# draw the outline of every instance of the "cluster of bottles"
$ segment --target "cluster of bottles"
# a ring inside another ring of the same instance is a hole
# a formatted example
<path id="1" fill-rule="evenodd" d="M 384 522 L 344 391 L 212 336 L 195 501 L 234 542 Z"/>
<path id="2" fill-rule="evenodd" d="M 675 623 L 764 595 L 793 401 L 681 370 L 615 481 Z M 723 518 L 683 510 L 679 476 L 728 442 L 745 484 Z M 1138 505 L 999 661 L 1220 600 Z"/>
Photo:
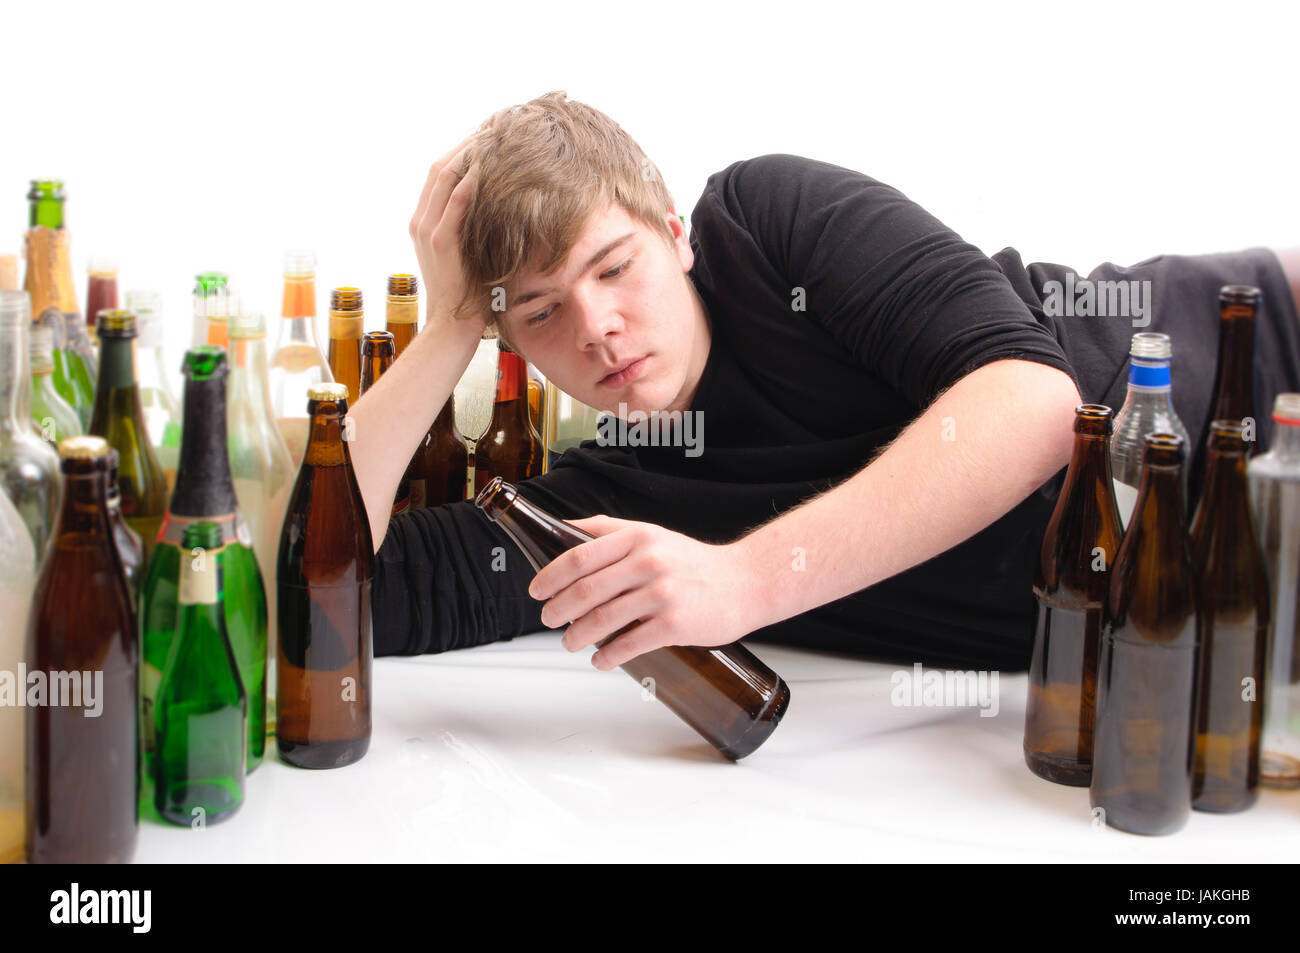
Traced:
<path id="1" fill-rule="evenodd" d="M 1060 496 L 1043 539 L 1034 590 L 1039 610 L 1029 677 L 1024 748 L 1032 772 L 1056 783 L 1090 787 L 1091 808 L 1107 826 L 1140 834 L 1170 834 L 1184 827 L 1192 809 L 1236 813 L 1256 803 L 1259 784 L 1300 789 L 1300 626 L 1296 615 L 1300 566 L 1300 394 L 1281 394 L 1273 407 L 1275 434 L 1270 452 L 1257 455 L 1254 397 L 1254 333 L 1261 292 L 1253 286 L 1229 285 L 1219 291 L 1220 337 L 1214 399 L 1206 423 L 1206 439 L 1189 460 L 1188 436 L 1171 403 L 1171 340 L 1164 334 L 1139 333 L 1132 340 L 1128 395 L 1118 415 L 1104 405 L 1085 404 L 1076 410 L 1074 449 Z"/>

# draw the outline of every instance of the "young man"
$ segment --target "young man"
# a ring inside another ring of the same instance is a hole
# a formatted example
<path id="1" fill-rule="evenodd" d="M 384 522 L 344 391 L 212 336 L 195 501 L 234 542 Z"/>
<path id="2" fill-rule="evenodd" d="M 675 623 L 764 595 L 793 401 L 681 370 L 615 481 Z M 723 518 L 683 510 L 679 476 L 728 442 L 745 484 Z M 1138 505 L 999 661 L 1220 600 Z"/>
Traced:
<path id="1" fill-rule="evenodd" d="M 597 111 L 554 93 L 500 112 L 432 169 L 411 224 L 428 302 L 427 324 L 405 355 L 355 407 L 352 455 L 378 549 L 373 600 L 376 655 L 442 651 L 566 625 L 565 648 L 578 651 L 637 619 L 643 623 L 592 656 L 600 670 L 667 644 L 721 645 L 745 636 L 910 663 L 1016 669 L 1029 663 L 1034 607 L 1031 586 L 1040 543 L 1071 452 L 1073 411 L 1081 401 L 1122 404 L 1129 339 L 1135 330 L 1167 331 L 1174 339 L 1173 393 L 1180 416 L 1199 446 L 1211 396 L 1217 348 L 1217 291 L 1223 283 L 1258 284 L 1265 298 L 1257 336 L 1259 430 L 1266 445 L 1274 394 L 1300 388 L 1300 324 L 1286 270 L 1268 249 L 1196 257 L 1160 256 L 1127 268 L 1103 264 L 1086 280 L 1136 282 L 1125 315 L 1067 317 L 1049 302 L 1053 281 L 1067 282 L 1067 267 L 1023 263 L 1010 247 L 989 259 L 897 191 L 856 172 L 797 156 L 769 155 L 738 162 L 711 177 L 694 211 L 689 241 L 658 173 L 626 133 Z M 584 444 L 519 489 L 525 497 L 597 536 L 535 574 L 505 535 L 467 500 L 387 519 L 387 506 L 410 455 L 466 368 L 487 321 L 563 391 L 602 411 L 689 411 L 703 447 Z M 496 546 L 506 552 L 506 572 L 493 571 Z"/>

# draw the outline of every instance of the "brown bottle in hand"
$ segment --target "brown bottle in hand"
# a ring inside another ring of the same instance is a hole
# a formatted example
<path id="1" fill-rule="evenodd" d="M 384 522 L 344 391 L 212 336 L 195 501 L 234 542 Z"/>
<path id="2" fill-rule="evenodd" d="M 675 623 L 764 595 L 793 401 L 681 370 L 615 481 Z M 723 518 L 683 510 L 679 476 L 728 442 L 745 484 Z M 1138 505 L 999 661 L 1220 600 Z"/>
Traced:
<path id="1" fill-rule="evenodd" d="M 1104 405 L 1084 404 L 1076 409 L 1074 449 L 1065 480 L 1042 543 L 1034 591 L 1038 606 L 1036 631 L 1030 667 L 1023 748 L 1027 765 L 1037 776 L 1059 783 L 1084 787 L 1091 783 L 1097 656 L 1106 589 L 1123 534 L 1112 479 L 1109 447 L 1113 421 L 1112 409 Z"/>
<path id="2" fill-rule="evenodd" d="M 278 616 L 280 631 L 277 678 L 277 743 L 283 759 L 305 769 L 339 767 L 359 760 L 368 750 L 371 731 L 370 689 L 372 660 L 371 591 L 373 550 L 369 524 L 346 444 L 347 389 L 339 383 L 321 383 L 308 389 L 309 439 L 283 527 L 277 563 Z"/>
<path id="3" fill-rule="evenodd" d="M 643 654 L 620 667 L 729 759 L 737 760 L 755 751 L 773 731 L 788 707 L 790 692 L 783 680 L 738 642 L 723 647 L 668 646 Z M 564 552 L 594 538 L 546 512 L 520 496 L 515 487 L 495 476 L 476 496 L 476 505 L 506 531 L 537 571 Z M 633 623 L 599 642 L 601 647 L 640 623 Z"/>
<path id="4" fill-rule="evenodd" d="M 360 289 L 353 287 L 341 287 L 331 290 L 329 329 L 328 363 L 334 380 L 347 386 L 349 397 L 360 397 L 361 352 L 364 324 L 363 295 Z"/>
<path id="5" fill-rule="evenodd" d="M 62 507 L 35 588 L 25 650 L 29 684 L 38 671 L 45 684 L 44 700 L 28 710 L 26 718 L 26 856 L 30 863 L 128 863 L 135 852 L 138 827 L 139 776 L 137 675 L 138 647 L 135 614 L 120 556 L 115 546 L 108 508 L 109 444 L 96 435 L 65 438 L 59 445 L 64 486 Z"/>
<path id="6" fill-rule="evenodd" d="M 1189 485 L 1190 505 L 1194 513 L 1206 480 L 1207 450 L 1213 421 L 1232 420 L 1250 428 L 1247 434 L 1248 452 L 1253 454 L 1256 448 L 1255 387 L 1254 363 L 1256 318 L 1262 296 L 1260 289 L 1249 285 L 1224 285 L 1219 292 L 1220 328 L 1214 395 L 1205 423 L 1203 443 L 1194 449 Z"/>
<path id="7" fill-rule="evenodd" d="M 1141 482 L 1132 517 L 1113 566 L 1106 599 L 1099 656 L 1093 770 L 1090 793 L 1091 807 L 1104 811 L 1103 820 L 1107 826 L 1135 833 L 1168 835 L 1184 827 L 1190 813 L 1195 705 L 1198 671 L 1198 611 L 1181 482 L 1185 441 L 1173 434 L 1153 433 L 1145 438 Z"/>
<path id="8" fill-rule="evenodd" d="M 395 358 L 394 335 L 387 331 L 374 331 L 365 333 L 362 348 L 361 393 L 363 396 L 391 366 Z M 392 508 L 391 515 L 396 515 L 407 510 L 410 505 L 410 481 L 408 473 L 404 473 L 399 482 Z"/>
<path id="9" fill-rule="evenodd" d="M 1191 550 L 1200 603 L 1200 669 L 1192 807 L 1201 811 L 1232 812 L 1246 809 L 1256 802 L 1260 771 L 1260 751 L 1264 701 L 1265 662 L 1270 604 L 1268 582 L 1255 528 L 1247 480 L 1248 445 L 1239 419 L 1213 421 L 1209 437 L 1205 490 L 1191 529 Z"/>
<path id="10" fill-rule="evenodd" d="M 542 473 L 543 447 L 541 438 L 533 428 L 529 413 L 526 363 L 521 356 L 511 351 L 498 338 L 498 361 L 497 384 L 492 416 L 487 428 L 475 444 L 475 486 L 484 488 L 494 475 L 508 482 L 518 482 Z"/>

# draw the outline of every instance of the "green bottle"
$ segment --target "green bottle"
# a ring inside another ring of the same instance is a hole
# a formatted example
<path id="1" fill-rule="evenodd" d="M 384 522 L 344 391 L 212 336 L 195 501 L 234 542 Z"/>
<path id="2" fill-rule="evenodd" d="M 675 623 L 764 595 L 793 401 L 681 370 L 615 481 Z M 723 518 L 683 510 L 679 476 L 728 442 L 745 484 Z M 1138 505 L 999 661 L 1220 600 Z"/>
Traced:
<path id="1" fill-rule="evenodd" d="M 34 427 L 46 440 L 55 446 L 65 437 L 82 435 L 84 428 L 74 408 L 65 401 L 55 388 L 53 380 L 53 335 L 48 327 L 33 326 L 29 353 L 32 379 L 32 414 Z"/>
<path id="2" fill-rule="evenodd" d="M 106 438 L 120 458 L 118 480 L 121 497 L 121 512 L 127 523 L 140 537 L 144 552 L 145 572 L 152 554 L 167 507 L 165 476 L 148 440 L 136 374 L 135 343 L 137 332 L 135 317 L 130 311 L 103 311 L 97 325 L 101 348 L 101 368 L 89 433 Z"/>
<path id="3" fill-rule="evenodd" d="M 221 527 L 209 521 L 188 524 L 181 540 L 186 553 L 180 564 L 178 596 L 179 608 L 176 637 L 172 641 L 159 689 L 155 713 L 157 744 L 154 783 L 154 803 L 159 814 L 168 821 L 182 826 L 205 826 L 233 815 L 243 803 L 247 736 L 247 701 L 225 624 L 222 600 L 224 550 Z"/>
<path id="4" fill-rule="evenodd" d="M 182 441 L 176 484 L 152 558 L 148 562 L 140 609 L 142 632 L 141 688 L 143 747 L 146 776 L 151 776 L 156 747 L 156 707 L 161 678 L 178 631 L 180 570 L 190 551 L 183 545 L 186 528 L 198 522 L 210 522 L 220 528 L 224 595 L 222 602 L 223 620 L 247 697 L 247 773 L 253 772 L 262 759 L 266 741 L 267 602 L 250 530 L 237 504 L 227 446 L 226 379 L 229 369 L 224 348 L 203 345 L 187 351 L 183 366 L 184 377 Z"/>
<path id="5" fill-rule="evenodd" d="M 76 411 L 84 429 L 89 426 L 96 389 L 96 356 L 75 297 L 67 231 L 64 224 L 64 193 L 62 180 L 32 180 L 29 194 L 29 227 L 26 237 L 27 267 L 25 288 L 31 296 L 33 321 L 39 326 L 49 327 L 54 335 L 53 378 L 55 389 Z"/>

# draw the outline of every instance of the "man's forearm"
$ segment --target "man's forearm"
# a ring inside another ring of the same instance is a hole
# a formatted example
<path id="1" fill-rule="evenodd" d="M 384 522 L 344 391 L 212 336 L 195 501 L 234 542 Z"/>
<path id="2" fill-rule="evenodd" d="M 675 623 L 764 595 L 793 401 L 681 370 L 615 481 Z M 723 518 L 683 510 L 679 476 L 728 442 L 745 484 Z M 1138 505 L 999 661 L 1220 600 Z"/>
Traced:
<path id="1" fill-rule="evenodd" d="M 1042 364 L 1005 359 L 983 366 L 955 383 L 926 409 L 886 450 L 849 480 L 785 513 L 732 544 L 746 568 L 751 631 L 860 591 L 949 549 L 1002 517 L 1070 460 L 1073 412 L 1081 399 L 1067 374 Z"/>
<path id="2" fill-rule="evenodd" d="M 424 328 L 392 366 L 353 407 L 350 454 L 370 524 L 374 549 L 377 553 L 385 536 L 397 487 L 409 461 L 472 359 L 482 332 L 482 321 L 468 320 L 455 321 L 431 314 Z"/>

